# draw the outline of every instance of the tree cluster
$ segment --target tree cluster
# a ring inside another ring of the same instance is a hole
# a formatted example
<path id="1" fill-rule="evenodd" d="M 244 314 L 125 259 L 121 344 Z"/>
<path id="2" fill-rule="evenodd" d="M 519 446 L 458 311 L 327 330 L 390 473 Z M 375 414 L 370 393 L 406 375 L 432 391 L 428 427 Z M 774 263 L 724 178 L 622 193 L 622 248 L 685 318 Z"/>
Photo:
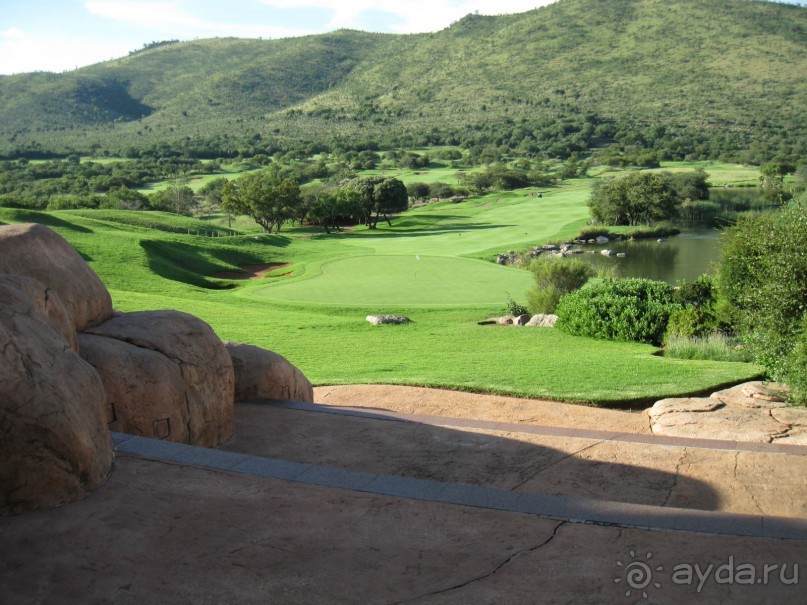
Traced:
<path id="1" fill-rule="evenodd" d="M 659 221 L 671 219 L 677 214 L 682 203 L 686 200 L 697 200 L 708 199 L 709 193 L 706 173 L 702 171 L 673 174 L 665 172 L 635 172 L 619 177 L 601 180 L 595 183 L 588 204 L 594 221 L 606 225 L 625 225 L 636 226 L 642 224 L 651 225 Z"/>

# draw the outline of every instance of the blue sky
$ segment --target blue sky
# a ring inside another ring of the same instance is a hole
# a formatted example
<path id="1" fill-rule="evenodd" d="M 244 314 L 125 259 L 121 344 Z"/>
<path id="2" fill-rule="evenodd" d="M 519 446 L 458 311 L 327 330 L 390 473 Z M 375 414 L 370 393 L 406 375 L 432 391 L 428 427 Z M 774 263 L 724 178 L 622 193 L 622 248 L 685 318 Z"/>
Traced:
<path id="1" fill-rule="evenodd" d="M 411 33 L 441 30 L 468 13 L 493 14 L 521 12 L 551 3 L 552 0 L 158 0 L 0 0 L 0 75 L 40 70 L 59 72 L 125 55 L 149 42 L 170 39 L 187 39 L 217 37 L 276 38 L 326 32 L 345 27 L 356 29 L 394 33 Z"/>
<path id="2" fill-rule="evenodd" d="M 520 12 L 550 3 L 551 0 L 193 0 L 0 0 L 0 74 L 6 74 L 42 70 L 59 72 L 125 55 L 149 42 L 170 39 L 186 39 L 217 37 L 276 38 L 326 32 L 345 27 L 356 29 L 394 33 L 410 33 L 441 30 L 468 13 L 494 14 Z"/>

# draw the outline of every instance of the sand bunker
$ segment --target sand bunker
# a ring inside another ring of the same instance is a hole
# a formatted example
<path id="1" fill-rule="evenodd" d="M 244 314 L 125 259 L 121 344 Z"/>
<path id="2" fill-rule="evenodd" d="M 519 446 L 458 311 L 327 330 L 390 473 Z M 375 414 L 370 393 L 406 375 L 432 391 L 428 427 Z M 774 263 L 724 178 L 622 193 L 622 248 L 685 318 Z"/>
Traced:
<path id="1" fill-rule="evenodd" d="M 213 277 L 220 279 L 247 280 L 262 279 L 266 277 L 268 273 L 277 269 L 289 266 L 292 263 L 269 263 L 271 264 L 249 265 L 239 265 L 242 271 L 224 271 L 214 274 Z M 288 275 L 288 273 L 272 277 L 282 277 Z"/>

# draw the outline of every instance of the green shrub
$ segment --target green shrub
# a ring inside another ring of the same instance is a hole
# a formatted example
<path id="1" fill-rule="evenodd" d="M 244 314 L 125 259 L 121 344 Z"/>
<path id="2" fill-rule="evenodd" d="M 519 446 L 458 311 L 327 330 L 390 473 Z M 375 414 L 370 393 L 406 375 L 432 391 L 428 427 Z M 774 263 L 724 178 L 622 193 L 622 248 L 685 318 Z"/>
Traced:
<path id="1" fill-rule="evenodd" d="M 507 295 L 507 302 L 506 304 L 507 314 L 514 316 L 518 316 L 530 313 L 529 312 L 528 309 L 514 300 L 508 292 Z"/>
<path id="2" fill-rule="evenodd" d="M 796 352 L 796 344 L 804 330 L 803 325 L 807 302 L 807 194 L 776 211 L 743 218 L 725 235 L 718 278 L 718 285 L 721 297 L 730 308 L 729 315 L 739 330 L 746 335 L 755 355 L 756 361 L 766 369 L 772 380 L 801 380 L 796 371 L 788 369 L 799 365 L 788 358 L 803 354 Z"/>
<path id="3" fill-rule="evenodd" d="M 715 332 L 716 322 L 714 314 L 710 311 L 702 307 L 690 307 L 677 308 L 671 314 L 669 318 L 665 338 L 665 342 L 669 342 L 673 338 L 701 338 L 711 333 Z"/>
<path id="4" fill-rule="evenodd" d="M 547 314 L 554 313 L 561 297 L 566 294 L 582 287 L 595 273 L 591 266 L 577 259 L 567 259 L 539 256 L 529 265 L 535 280 L 535 287 L 527 293 L 527 301 L 530 312 L 534 314 L 540 313 Z"/>
<path id="5" fill-rule="evenodd" d="M 753 354 L 741 340 L 735 337 L 730 337 L 717 333 L 713 333 L 702 337 L 671 336 L 665 344 L 664 355 L 668 357 L 691 360 L 701 360 L 735 362 L 753 362 Z"/>
<path id="6" fill-rule="evenodd" d="M 660 345 L 671 313 L 679 307 L 673 300 L 673 287 L 666 283 L 645 279 L 622 279 L 604 281 L 568 294 L 561 298 L 556 310 L 558 317 L 556 328 L 570 334 L 617 341 L 634 341 Z"/>
<path id="7" fill-rule="evenodd" d="M 789 386 L 791 390 L 791 399 L 793 403 L 807 407 L 807 313 L 804 314 L 801 324 L 801 329 L 795 341 L 792 352 L 788 357 L 785 366 L 784 380 Z"/>
<path id="8" fill-rule="evenodd" d="M 714 309 L 716 301 L 713 279 L 710 275 L 701 275 L 694 281 L 690 282 L 680 281 L 672 299 L 681 306 L 673 311 L 670 316 L 665 337 L 665 343 L 674 338 L 702 338 L 719 331 L 719 324 Z"/>

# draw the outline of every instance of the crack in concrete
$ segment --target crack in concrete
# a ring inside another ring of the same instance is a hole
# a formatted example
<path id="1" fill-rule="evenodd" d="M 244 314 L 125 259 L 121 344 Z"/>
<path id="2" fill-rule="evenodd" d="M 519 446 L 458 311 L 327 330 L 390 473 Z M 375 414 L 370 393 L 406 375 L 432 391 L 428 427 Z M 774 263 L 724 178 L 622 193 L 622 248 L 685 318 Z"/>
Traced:
<path id="1" fill-rule="evenodd" d="M 677 486 L 680 476 L 680 470 L 683 465 L 685 460 L 688 456 L 687 448 L 684 446 L 681 456 L 678 461 L 675 468 L 674 475 L 672 482 L 668 489 L 668 491 L 661 505 L 662 507 L 666 506 L 672 496 L 673 492 Z"/>
<path id="2" fill-rule="evenodd" d="M 568 459 L 569 458 L 600 445 L 606 441 L 611 441 L 610 440 L 601 440 L 570 453 L 556 460 L 537 470 L 537 471 L 527 478 L 511 488 L 511 491 L 515 491 L 533 479 L 540 474 L 552 467 Z"/>
<path id="3" fill-rule="evenodd" d="M 742 453 L 738 451 L 735 454 L 734 461 L 733 476 L 736 482 L 739 483 L 751 499 L 755 506 L 757 510 L 760 514 L 764 514 L 763 510 L 752 491 L 749 488 L 747 484 L 738 477 L 738 467 L 739 455 Z"/>
<path id="4" fill-rule="evenodd" d="M 390 605 L 403 605 L 407 603 L 419 602 L 430 597 L 444 594 L 461 589 L 471 584 L 482 581 L 493 576 L 518 557 L 526 553 L 532 553 L 549 544 L 556 536 L 560 528 L 571 522 L 566 520 L 558 523 L 554 528 L 551 535 L 541 543 L 533 547 L 522 549 L 511 555 L 499 564 L 491 571 L 461 583 L 445 589 L 435 591 L 404 600 L 391 603 Z"/>

